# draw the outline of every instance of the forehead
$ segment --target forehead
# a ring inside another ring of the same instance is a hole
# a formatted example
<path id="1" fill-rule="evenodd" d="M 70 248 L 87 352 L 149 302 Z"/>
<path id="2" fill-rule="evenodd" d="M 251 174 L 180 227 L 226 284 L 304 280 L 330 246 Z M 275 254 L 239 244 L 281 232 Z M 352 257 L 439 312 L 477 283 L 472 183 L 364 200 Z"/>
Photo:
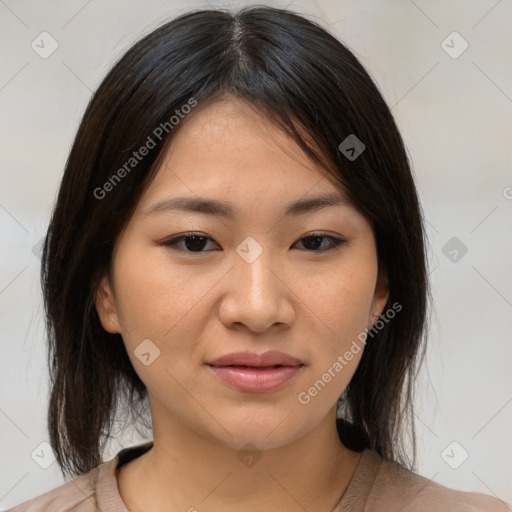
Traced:
<path id="1" fill-rule="evenodd" d="M 222 197 L 228 202 L 257 198 L 261 202 L 267 202 L 271 205 L 286 203 L 288 199 L 314 195 L 343 196 L 348 205 L 349 199 L 342 187 L 326 170 L 307 156 L 293 139 L 247 102 L 233 99 L 227 99 L 203 107 L 199 106 L 188 116 L 172 139 L 155 177 L 143 199 L 141 207 L 146 211 L 149 203 L 168 195 Z"/>

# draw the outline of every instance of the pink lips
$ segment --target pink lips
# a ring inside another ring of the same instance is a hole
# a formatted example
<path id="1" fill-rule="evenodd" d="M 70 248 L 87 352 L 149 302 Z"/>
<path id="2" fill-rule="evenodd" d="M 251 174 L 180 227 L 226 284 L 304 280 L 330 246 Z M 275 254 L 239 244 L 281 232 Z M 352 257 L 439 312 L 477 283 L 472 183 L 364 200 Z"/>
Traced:
<path id="1" fill-rule="evenodd" d="M 275 391 L 283 386 L 299 372 L 303 365 L 301 360 L 278 351 L 269 351 L 262 354 L 243 352 L 229 354 L 209 362 L 207 364 L 218 377 L 227 384 L 239 390 L 250 393 L 262 393 Z"/>

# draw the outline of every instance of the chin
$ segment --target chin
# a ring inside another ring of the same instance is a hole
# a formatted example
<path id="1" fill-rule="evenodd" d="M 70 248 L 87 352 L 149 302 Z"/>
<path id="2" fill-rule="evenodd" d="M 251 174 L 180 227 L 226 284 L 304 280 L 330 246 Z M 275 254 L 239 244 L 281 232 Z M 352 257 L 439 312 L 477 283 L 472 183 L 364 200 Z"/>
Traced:
<path id="1" fill-rule="evenodd" d="M 264 450 L 276 449 L 284 446 L 299 438 L 306 433 L 306 428 L 301 428 L 296 421 L 290 422 L 287 420 L 295 415 L 289 414 L 288 418 L 283 421 L 288 415 L 282 413 L 266 420 L 260 417 L 248 415 L 243 418 L 234 419 L 228 422 L 228 416 L 224 415 L 220 426 L 216 424 L 211 425 L 210 435 L 219 442 L 228 447 L 235 450 L 243 449 L 247 445 L 253 445 L 255 449 Z"/>

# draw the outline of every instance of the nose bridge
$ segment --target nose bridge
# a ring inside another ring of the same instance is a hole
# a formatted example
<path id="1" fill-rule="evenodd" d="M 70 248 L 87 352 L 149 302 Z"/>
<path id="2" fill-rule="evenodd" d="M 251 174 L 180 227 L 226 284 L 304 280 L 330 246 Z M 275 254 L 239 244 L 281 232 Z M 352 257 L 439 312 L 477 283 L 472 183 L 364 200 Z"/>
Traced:
<path id="1" fill-rule="evenodd" d="M 226 324 L 241 323 L 255 331 L 263 331 L 275 323 L 288 323 L 292 320 L 293 310 L 290 304 L 286 305 L 286 288 L 277 275 L 279 271 L 275 269 L 275 262 L 272 254 L 254 239 L 249 236 L 237 249 L 229 283 L 229 288 L 220 310 L 222 319 Z"/>
<path id="2" fill-rule="evenodd" d="M 264 299 L 263 295 L 270 294 L 268 295 L 275 296 L 274 286 L 276 277 L 272 268 L 271 253 L 252 237 L 248 237 L 238 246 L 236 251 L 239 259 L 235 264 L 236 281 L 240 280 L 242 287 L 247 287 L 248 301 Z"/>

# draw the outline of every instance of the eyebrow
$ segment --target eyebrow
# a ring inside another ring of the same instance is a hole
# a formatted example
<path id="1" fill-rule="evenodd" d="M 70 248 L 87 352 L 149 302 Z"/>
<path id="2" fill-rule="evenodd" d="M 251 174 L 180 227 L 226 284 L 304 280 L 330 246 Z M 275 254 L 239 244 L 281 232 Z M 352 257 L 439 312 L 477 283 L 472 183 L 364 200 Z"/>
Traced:
<path id="1" fill-rule="evenodd" d="M 221 201 L 207 198 L 197 197 L 177 197 L 163 199 L 155 203 L 142 213 L 147 216 L 174 210 L 207 214 L 218 215 L 231 219 L 235 218 L 235 210 L 231 204 Z M 289 204 L 285 209 L 284 216 L 295 216 L 312 212 L 330 206 L 344 206 L 350 208 L 354 208 L 353 204 L 345 197 L 339 194 L 331 193 L 299 200 Z"/>

